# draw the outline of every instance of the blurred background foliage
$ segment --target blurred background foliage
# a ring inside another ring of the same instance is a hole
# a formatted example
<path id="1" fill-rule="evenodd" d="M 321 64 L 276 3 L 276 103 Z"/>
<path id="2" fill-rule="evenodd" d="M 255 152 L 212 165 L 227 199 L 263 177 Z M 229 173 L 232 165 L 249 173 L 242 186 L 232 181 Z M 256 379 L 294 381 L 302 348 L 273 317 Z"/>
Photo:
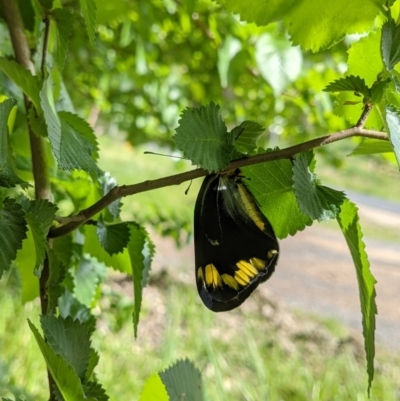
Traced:
<path id="1" fill-rule="evenodd" d="M 75 18 L 63 77 L 66 88 L 74 106 L 102 131 L 111 134 L 123 131 L 133 146 L 151 141 L 173 147 L 171 138 L 180 113 L 185 107 L 203 105 L 213 101 L 222 105 L 223 115 L 228 124 L 236 125 L 245 119 L 257 121 L 265 127 L 273 145 L 290 136 L 290 142 L 305 140 L 309 137 L 344 128 L 343 121 L 332 114 L 333 107 L 332 98 L 321 90 L 331 81 L 339 77 L 346 67 L 346 43 L 342 42 L 330 50 L 316 55 L 292 46 L 280 23 L 264 27 L 243 23 L 211 0 L 115 1 L 111 4 L 98 0 L 98 37 L 93 46 L 89 46 L 81 18 Z M 67 95 L 59 101 L 67 102 Z M 76 2 L 71 2 L 71 7 L 76 6 Z"/>

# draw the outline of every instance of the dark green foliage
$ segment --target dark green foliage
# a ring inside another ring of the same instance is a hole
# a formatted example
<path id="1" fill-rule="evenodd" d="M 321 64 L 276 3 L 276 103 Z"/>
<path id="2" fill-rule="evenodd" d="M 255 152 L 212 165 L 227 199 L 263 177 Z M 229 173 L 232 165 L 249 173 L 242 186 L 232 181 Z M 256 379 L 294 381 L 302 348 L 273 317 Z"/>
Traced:
<path id="1" fill-rule="evenodd" d="M 351 76 L 351 75 L 344 78 L 340 78 L 340 79 L 330 83 L 324 90 L 327 92 L 333 92 L 348 91 L 355 92 L 358 96 L 362 95 L 368 98 L 372 96 L 370 90 L 365 83 L 364 79 L 363 79 L 358 76 Z"/>

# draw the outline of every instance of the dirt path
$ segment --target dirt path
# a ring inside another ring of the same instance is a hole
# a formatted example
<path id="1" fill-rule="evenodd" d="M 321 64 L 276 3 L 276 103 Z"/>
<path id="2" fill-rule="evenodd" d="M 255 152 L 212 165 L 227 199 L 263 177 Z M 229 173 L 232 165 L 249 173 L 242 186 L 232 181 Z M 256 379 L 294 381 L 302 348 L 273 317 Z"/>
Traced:
<path id="1" fill-rule="evenodd" d="M 361 318 L 359 297 L 356 276 L 351 257 L 344 239 L 340 232 L 328 230 L 315 226 L 281 242 L 281 257 L 276 274 L 267 287 L 261 289 L 274 299 L 294 308 L 329 317 L 334 317 L 349 326 L 361 332 Z M 372 271 L 378 282 L 376 286 L 378 311 L 376 337 L 377 341 L 400 350 L 400 246 L 392 245 L 366 239 L 367 249 Z"/>
<path id="2" fill-rule="evenodd" d="M 287 306 L 324 316 L 337 318 L 343 323 L 361 333 L 361 314 L 355 269 L 344 238 L 335 222 L 330 222 L 336 229 L 324 228 L 317 224 L 294 236 L 281 241 L 280 257 L 276 271 L 273 276 L 267 283 L 260 286 L 258 290 L 263 292 L 270 298 Z M 378 282 L 376 286 L 378 311 L 376 336 L 377 342 L 395 349 L 400 349 L 400 244 L 366 239 L 366 244 L 372 271 Z M 193 268 L 194 258 L 192 245 L 177 251 L 171 240 L 162 239 L 157 242 L 157 254 L 154 262 L 155 268 L 178 269 L 180 279 L 195 286 Z M 400 231 L 400 207 L 386 207 L 378 204 L 370 198 L 360 197 L 357 201 L 362 219 L 377 222 L 383 227 L 397 227 Z"/>

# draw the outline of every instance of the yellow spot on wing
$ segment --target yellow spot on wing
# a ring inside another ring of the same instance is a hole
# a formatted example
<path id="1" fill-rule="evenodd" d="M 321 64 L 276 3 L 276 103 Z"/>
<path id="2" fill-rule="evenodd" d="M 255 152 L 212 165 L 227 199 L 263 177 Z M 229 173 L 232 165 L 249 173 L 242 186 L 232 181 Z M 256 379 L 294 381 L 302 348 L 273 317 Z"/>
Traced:
<path id="1" fill-rule="evenodd" d="M 254 257 L 250 259 L 251 264 L 257 269 L 260 270 L 264 270 L 265 268 L 265 262 L 258 258 Z"/>
<path id="2" fill-rule="evenodd" d="M 257 269 L 248 262 L 243 260 L 242 260 L 238 262 L 237 261 L 236 266 L 248 276 L 251 278 L 252 278 L 258 274 L 258 273 Z"/>
<path id="3" fill-rule="evenodd" d="M 269 259 L 272 259 L 277 253 L 278 255 L 278 251 L 276 250 L 270 250 L 267 255 Z"/>
<path id="4" fill-rule="evenodd" d="M 245 210 L 247 214 L 260 230 L 264 232 L 265 226 L 263 219 L 260 214 L 261 214 L 252 196 L 244 186 L 244 185 L 238 182 L 238 189 L 241 201 Z"/>
<path id="5" fill-rule="evenodd" d="M 204 280 L 203 271 L 202 267 L 199 267 L 197 270 L 197 278 L 198 280 L 203 282 L 204 284 Z"/>
<path id="6" fill-rule="evenodd" d="M 222 276 L 221 276 L 224 283 L 228 286 L 234 289 L 234 290 L 238 290 L 239 288 L 238 282 L 231 276 L 228 274 L 222 274 Z"/>
<path id="7" fill-rule="evenodd" d="M 222 285 L 222 282 L 221 277 L 216 268 L 213 264 L 208 264 L 205 268 L 205 281 L 207 286 L 212 286 L 215 288 Z"/>
<path id="8" fill-rule="evenodd" d="M 234 277 L 237 282 L 243 286 L 246 286 L 250 281 L 250 279 L 243 271 L 239 270 L 235 272 L 235 276 Z"/>

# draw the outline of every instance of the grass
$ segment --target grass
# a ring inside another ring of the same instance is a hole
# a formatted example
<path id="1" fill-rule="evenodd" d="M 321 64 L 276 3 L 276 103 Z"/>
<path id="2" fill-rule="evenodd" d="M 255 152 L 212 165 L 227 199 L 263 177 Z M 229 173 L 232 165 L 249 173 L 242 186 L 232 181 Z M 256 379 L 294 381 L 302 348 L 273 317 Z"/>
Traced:
<path id="1" fill-rule="evenodd" d="M 135 342 L 131 325 L 128 320 L 116 328 L 115 319 L 120 310 L 107 308 L 106 296 L 103 300 L 103 306 L 93 344 L 100 354 L 100 364 L 96 370 L 98 377 L 112 400 L 138 400 L 145 381 L 152 373 L 165 368 L 179 358 L 189 357 L 201 371 L 207 400 L 230 401 L 286 400 L 291 401 L 354 400 L 367 401 L 365 363 L 361 345 L 347 334 L 347 330 L 334 321 L 320 322 L 305 315 L 293 314 L 276 306 L 256 293 L 241 308 L 229 313 L 215 314 L 205 309 L 192 287 L 162 276 L 146 289 L 144 309 L 139 329 L 139 337 Z M 37 302 L 20 307 L 12 298 L 7 296 L 3 286 L 0 297 L 2 308 L 0 320 L 0 343 L 2 351 L 1 357 L 0 396 L 18 395 L 29 400 L 46 400 L 46 377 L 43 359 L 26 323 L 26 319 L 35 317 L 40 310 Z M 400 357 L 379 350 L 377 357 L 377 367 L 370 400 L 398 401 L 397 390 L 400 384 Z M 112 284 L 113 289 L 123 294 L 124 290 Z"/>

